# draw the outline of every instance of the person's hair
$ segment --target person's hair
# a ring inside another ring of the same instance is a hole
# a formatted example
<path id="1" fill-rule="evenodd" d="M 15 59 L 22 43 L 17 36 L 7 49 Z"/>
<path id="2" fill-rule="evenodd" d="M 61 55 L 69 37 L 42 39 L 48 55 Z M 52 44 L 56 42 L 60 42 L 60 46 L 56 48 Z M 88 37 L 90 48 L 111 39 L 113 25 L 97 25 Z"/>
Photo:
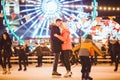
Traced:
<path id="1" fill-rule="evenodd" d="M 36 45 L 39 45 L 37 44 L 39 43 L 35 42 Z"/>
<path id="2" fill-rule="evenodd" d="M 63 20 L 60 19 L 56 19 L 56 22 L 61 21 Z"/>
<path id="3" fill-rule="evenodd" d="M 88 34 L 86 37 L 86 39 L 91 39 L 92 41 L 92 35 Z"/>
<path id="4" fill-rule="evenodd" d="M 11 39 L 10 38 L 9 34 L 6 32 L 5 31 L 2 35 L 2 39 L 3 38 L 3 34 L 5 34 L 7 36 L 7 40 Z"/>

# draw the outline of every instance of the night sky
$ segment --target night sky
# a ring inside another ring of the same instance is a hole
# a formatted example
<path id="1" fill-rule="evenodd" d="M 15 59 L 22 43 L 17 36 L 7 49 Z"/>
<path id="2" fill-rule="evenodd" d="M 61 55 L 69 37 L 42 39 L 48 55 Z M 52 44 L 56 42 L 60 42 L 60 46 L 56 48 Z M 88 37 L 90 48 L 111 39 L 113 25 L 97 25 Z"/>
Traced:
<path id="1" fill-rule="evenodd" d="M 120 25 L 120 11 L 110 11 L 98 10 L 98 16 L 100 17 L 109 18 L 106 16 L 116 16 L 116 17 L 115 21 L 119 23 Z M 106 7 L 119 7 L 120 9 L 120 0 L 96 0 L 98 3 L 98 8 L 99 6 Z M 83 4 L 87 5 L 91 5 L 91 2 L 94 0 L 83 0 Z"/>
<path id="2" fill-rule="evenodd" d="M 97 0 L 100 7 L 101 6 L 113 6 L 114 7 L 115 6 L 120 7 L 120 0 Z"/>
<path id="3" fill-rule="evenodd" d="M 99 6 L 119 6 L 120 8 L 120 0 L 95 0 L 97 1 Z M 83 3 L 87 5 L 90 5 L 93 0 L 83 0 Z"/>

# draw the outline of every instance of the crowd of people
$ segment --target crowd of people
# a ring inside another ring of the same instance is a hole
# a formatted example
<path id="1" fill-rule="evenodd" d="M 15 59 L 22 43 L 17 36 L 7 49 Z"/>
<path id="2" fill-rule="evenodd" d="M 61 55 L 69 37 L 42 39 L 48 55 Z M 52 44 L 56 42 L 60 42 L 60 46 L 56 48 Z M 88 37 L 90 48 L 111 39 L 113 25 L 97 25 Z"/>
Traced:
<path id="1" fill-rule="evenodd" d="M 70 32 L 67 27 L 63 24 L 62 20 L 58 19 L 57 18 L 56 23 L 51 24 L 50 29 L 51 32 L 50 33 L 51 46 L 52 50 L 55 55 L 53 67 L 53 70 L 52 75 L 55 76 L 53 75 L 57 76 L 61 76 L 61 74 L 57 72 L 57 68 L 58 60 L 59 57 L 57 56 L 60 56 L 60 58 L 67 71 L 67 72 L 64 76 L 64 77 L 68 77 L 72 76 L 71 67 L 69 59 L 70 58 L 69 54 L 71 53 L 72 47 L 70 35 Z M 93 48 L 88 45 L 90 44 L 85 45 L 87 46 L 81 47 L 80 48 L 79 52 L 80 62 L 82 66 L 81 72 L 82 74 L 82 80 L 93 80 L 92 76 L 91 78 L 90 75 L 91 69 L 93 62 L 96 66 L 96 60 L 94 59 L 93 58 L 94 55 L 96 59 L 95 53 L 96 53 L 94 49 L 93 51 Z M 115 60 L 111 60 L 111 62 L 115 62 L 115 70 L 113 71 L 117 71 L 118 69 L 118 65 L 120 58 L 120 40 L 118 40 L 115 44 L 111 44 L 113 45 L 111 49 L 108 49 L 108 51 L 109 55 Z M 88 34 L 83 42 L 86 43 L 90 43 L 95 46 L 97 47 L 95 43 L 93 42 L 92 37 L 90 34 Z M 107 50 L 105 46 L 107 45 L 103 45 L 101 48 L 102 53 L 103 51 L 103 57 L 107 56 L 106 55 L 106 52 Z M 110 52 L 109 54 L 109 50 L 112 50 L 114 56 L 114 58 Z M 111 47 L 109 43 L 109 40 L 108 43 L 108 47 Z M 82 45 L 83 44 L 79 45 L 82 46 Z M 60 32 L 61 29 L 61 34 Z M 100 49 L 98 49 L 99 50 L 100 52 Z"/>
<path id="2" fill-rule="evenodd" d="M 72 43 L 70 35 L 72 34 L 70 32 L 66 25 L 64 25 L 65 21 L 64 23 L 61 19 L 56 19 L 55 23 L 53 23 L 51 24 L 49 30 L 50 28 L 50 37 L 51 53 L 55 54 L 54 55 L 54 61 L 53 65 L 52 76 L 61 76 L 61 75 L 57 70 L 59 61 L 59 57 L 66 70 L 66 74 L 63 76 L 67 78 L 72 76 L 71 67 L 70 59 L 70 55 L 72 52 Z M 87 43 L 86 47 L 81 44 L 81 45 L 80 49 L 78 53 L 79 53 L 79 57 L 82 68 L 81 70 L 82 76 L 82 80 L 93 80 L 92 76 L 91 78 L 90 76 L 91 68 L 94 61 L 93 62 L 93 57 L 95 53 L 93 49 L 87 44 L 90 43 L 95 46 L 96 46 L 92 39 L 92 36 L 89 34 L 88 34 L 83 42 L 83 43 Z M 41 67 L 42 65 L 43 49 L 44 45 L 40 45 L 37 43 L 35 43 L 35 50 L 34 48 L 31 52 L 29 49 L 27 45 L 27 44 L 20 45 L 16 48 L 18 51 L 19 66 L 18 71 L 21 71 L 22 69 L 22 63 L 24 67 L 23 71 L 24 70 L 25 71 L 27 70 L 28 60 L 28 55 L 26 54 L 32 54 L 36 53 L 37 59 L 37 63 L 36 67 Z M 10 71 L 10 70 L 12 66 L 10 60 L 12 53 L 11 47 L 12 45 L 12 41 L 7 32 L 4 32 L 1 37 L 0 42 L 0 63 L 3 69 L 3 74 L 9 73 L 8 74 L 12 73 Z M 108 40 L 108 52 L 111 57 L 111 65 L 114 61 L 115 63 L 115 67 L 114 71 L 116 71 L 118 70 L 118 66 L 120 58 L 120 40 L 117 40 L 114 44 L 110 43 L 110 40 Z M 101 50 L 105 52 L 105 46 L 104 44 L 101 48 Z M 8 68 L 7 66 L 8 64 Z"/>
<path id="3" fill-rule="evenodd" d="M 26 71 L 27 69 L 28 63 L 29 65 L 28 59 L 28 55 L 36 55 L 37 57 L 37 63 L 36 67 L 41 67 L 42 65 L 42 56 L 47 53 L 51 51 L 50 50 L 46 45 L 45 43 L 41 44 L 35 43 L 34 49 L 32 49 L 32 52 L 29 47 L 26 43 L 24 44 L 18 44 L 16 47 L 15 45 L 14 52 L 12 50 L 12 41 L 8 33 L 6 32 L 5 32 L 1 35 L 0 42 L 0 64 L 3 69 L 3 74 L 11 74 L 11 73 L 10 69 L 12 68 L 11 61 L 10 63 L 11 56 L 18 56 L 18 62 L 19 66 L 18 67 L 18 71 L 21 71 L 22 69 L 22 63 L 24 67 L 24 69 L 22 70 Z M 15 51 L 15 55 L 14 53 Z"/>

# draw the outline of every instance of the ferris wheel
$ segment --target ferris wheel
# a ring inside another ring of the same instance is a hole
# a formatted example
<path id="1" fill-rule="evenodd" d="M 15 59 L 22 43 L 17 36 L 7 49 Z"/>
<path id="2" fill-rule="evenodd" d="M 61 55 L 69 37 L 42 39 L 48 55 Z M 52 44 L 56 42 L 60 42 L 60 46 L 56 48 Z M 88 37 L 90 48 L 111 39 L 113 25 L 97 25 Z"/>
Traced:
<path id="1" fill-rule="evenodd" d="M 80 19 L 85 18 L 92 15 L 92 17 L 95 17 L 97 15 L 94 15 L 96 11 L 96 9 L 95 8 L 92 14 L 84 12 L 84 9 L 83 9 L 85 6 L 82 1 L 83 0 L 3 0 L 2 3 L 4 14 L 4 15 L 8 28 L 15 37 L 19 40 L 25 39 L 28 38 L 44 38 L 49 37 L 49 26 L 56 18 L 60 18 L 64 20 L 69 23 L 69 28 L 74 36 L 79 36 L 76 32 L 77 29 L 81 28 L 80 24 L 83 24 L 81 23 L 79 24 Z M 93 7 L 96 8 L 97 5 L 94 3 L 97 3 L 96 0 L 93 0 Z M 89 26 L 87 25 L 87 23 L 83 25 Z M 83 28 L 83 32 L 85 29 L 86 28 Z"/>

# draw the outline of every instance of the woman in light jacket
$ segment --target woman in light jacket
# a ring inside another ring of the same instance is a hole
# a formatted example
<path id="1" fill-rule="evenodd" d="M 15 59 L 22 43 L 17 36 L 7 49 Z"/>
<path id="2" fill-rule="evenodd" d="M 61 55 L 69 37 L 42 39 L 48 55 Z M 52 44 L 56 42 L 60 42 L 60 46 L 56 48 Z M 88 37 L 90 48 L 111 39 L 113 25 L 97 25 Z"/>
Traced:
<path id="1" fill-rule="evenodd" d="M 62 30 L 61 35 L 54 34 L 54 36 L 61 40 L 62 42 L 63 40 L 62 48 L 61 59 L 63 60 L 61 60 L 63 63 L 67 71 L 67 73 L 63 76 L 66 77 L 71 77 L 72 74 L 71 69 L 69 58 L 69 54 L 71 53 L 72 45 L 71 43 L 70 32 L 66 27 L 66 25 L 65 27 L 62 23 L 60 26 L 60 27 Z"/>

